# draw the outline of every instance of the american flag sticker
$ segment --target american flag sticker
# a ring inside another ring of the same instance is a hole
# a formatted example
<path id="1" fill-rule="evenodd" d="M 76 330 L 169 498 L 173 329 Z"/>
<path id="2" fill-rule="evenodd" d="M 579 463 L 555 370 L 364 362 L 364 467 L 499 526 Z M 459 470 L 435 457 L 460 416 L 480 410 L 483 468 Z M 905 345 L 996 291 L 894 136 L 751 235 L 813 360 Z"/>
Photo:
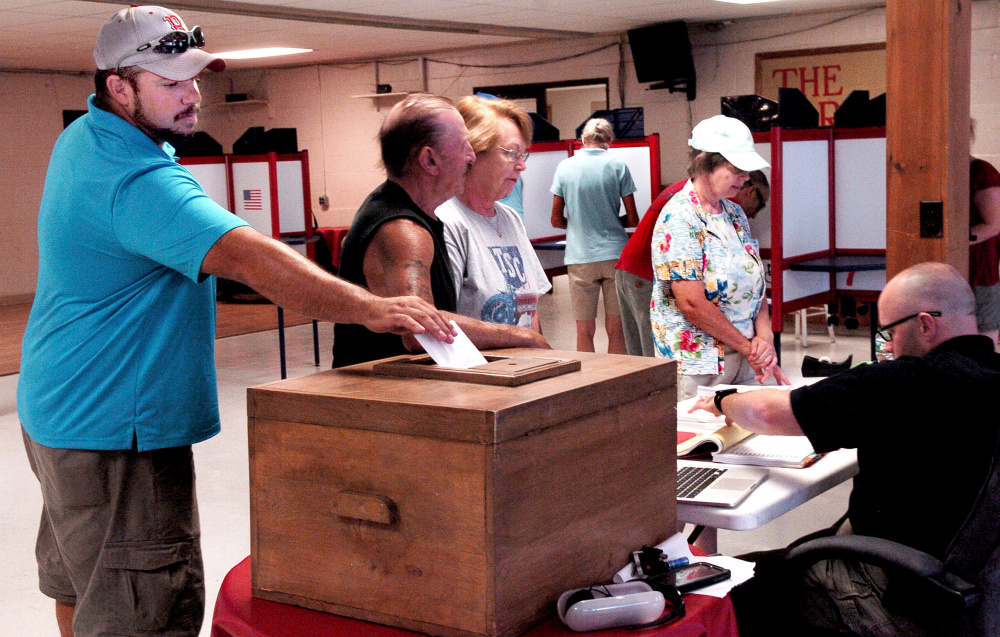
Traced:
<path id="1" fill-rule="evenodd" d="M 259 189 L 254 189 L 252 190 L 243 190 L 243 206 L 244 210 L 253 210 L 262 211 L 262 191 Z"/>

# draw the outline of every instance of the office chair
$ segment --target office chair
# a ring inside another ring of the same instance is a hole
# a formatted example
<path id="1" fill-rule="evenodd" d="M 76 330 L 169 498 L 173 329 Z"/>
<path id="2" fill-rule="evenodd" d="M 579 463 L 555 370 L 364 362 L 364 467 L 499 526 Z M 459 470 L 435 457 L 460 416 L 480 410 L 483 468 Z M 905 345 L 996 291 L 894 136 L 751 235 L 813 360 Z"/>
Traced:
<path id="1" fill-rule="evenodd" d="M 977 628 L 980 613 L 984 610 L 984 591 L 975 581 L 979 578 L 965 578 L 957 574 L 946 564 L 928 554 L 904 545 L 879 538 L 847 534 L 813 539 L 790 550 L 786 559 L 796 571 L 800 566 L 803 571 L 816 562 L 825 559 L 842 559 L 867 563 L 882 567 L 887 571 L 888 584 L 883 603 L 887 609 L 928 628 L 930 633 L 958 637 L 966 635 L 970 637 L 985 634 Z"/>
<path id="2" fill-rule="evenodd" d="M 883 601 L 886 608 L 929 628 L 931 634 L 1000 637 L 1000 469 L 1000 454 L 995 453 L 990 477 L 980 490 L 975 505 L 948 548 L 943 561 L 916 549 L 880 538 L 856 535 L 833 535 L 833 528 L 817 533 L 790 547 L 784 561 L 791 569 L 804 571 L 817 561 L 836 558 L 862 562 L 882 567 L 887 571 L 888 585 Z"/>

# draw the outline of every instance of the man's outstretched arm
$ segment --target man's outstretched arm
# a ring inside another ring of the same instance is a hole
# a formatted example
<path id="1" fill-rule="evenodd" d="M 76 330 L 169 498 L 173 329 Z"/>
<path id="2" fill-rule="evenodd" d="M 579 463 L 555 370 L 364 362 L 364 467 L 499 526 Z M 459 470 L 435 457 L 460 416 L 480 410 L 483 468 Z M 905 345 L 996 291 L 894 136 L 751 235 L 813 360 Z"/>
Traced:
<path id="1" fill-rule="evenodd" d="M 359 323 L 373 331 L 403 334 L 427 332 L 440 340 L 451 341 L 452 329 L 446 317 L 423 299 L 412 297 L 384 298 L 326 272 L 289 247 L 246 226 L 230 230 L 216 242 L 202 262 L 201 272 L 244 283 L 281 307 L 315 319 L 340 323 Z"/>
<path id="2" fill-rule="evenodd" d="M 717 415 L 723 415 L 740 426 L 756 433 L 775 435 L 805 435 L 792 411 L 789 390 L 761 389 L 731 394 L 721 399 L 722 412 L 715 407 L 714 396 L 704 396 L 698 399 L 689 412 L 701 409 Z"/>

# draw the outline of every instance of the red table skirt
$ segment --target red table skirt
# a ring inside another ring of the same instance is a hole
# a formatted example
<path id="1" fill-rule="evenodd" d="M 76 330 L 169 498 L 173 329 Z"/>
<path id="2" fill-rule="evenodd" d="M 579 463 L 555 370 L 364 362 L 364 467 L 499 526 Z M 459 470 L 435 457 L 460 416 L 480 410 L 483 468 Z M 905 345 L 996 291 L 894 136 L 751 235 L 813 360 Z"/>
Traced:
<path id="1" fill-rule="evenodd" d="M 314 637 L 320 635 L 327 637 L 421 637 L 419 633 L 251 597 L 251 579 L 250 556 L 229 571 L 224 580 L 216 603 L 212 624 L 211 637 Z M 597 637 L 738 637 L 735 615 L 730 599 L 691 594 L 685 596 L 686 616 L 677 622 L 640 631 L 619 629 L 588 633 Z M 576 635 L 555 618 L 526 633 L 523 637 L 547 637 Z"/>

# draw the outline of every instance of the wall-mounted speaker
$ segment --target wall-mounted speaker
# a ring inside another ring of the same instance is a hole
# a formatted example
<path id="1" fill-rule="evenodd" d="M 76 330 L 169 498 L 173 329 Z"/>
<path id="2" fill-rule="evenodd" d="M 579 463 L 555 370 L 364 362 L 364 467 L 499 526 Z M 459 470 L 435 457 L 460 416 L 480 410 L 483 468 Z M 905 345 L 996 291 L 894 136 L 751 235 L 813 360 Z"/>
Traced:
<path id="1" fill-rule="evenodd" d="M 628 30 L 628 37 L 637 79 L 640 83 L 654 82 L 650 89 L 668 89 L 672 92 L 685 92 L 689 100 L 694 100 L 696 93 L 695 71 L 686 23 L 682 21 L 674 21 Z"/>

